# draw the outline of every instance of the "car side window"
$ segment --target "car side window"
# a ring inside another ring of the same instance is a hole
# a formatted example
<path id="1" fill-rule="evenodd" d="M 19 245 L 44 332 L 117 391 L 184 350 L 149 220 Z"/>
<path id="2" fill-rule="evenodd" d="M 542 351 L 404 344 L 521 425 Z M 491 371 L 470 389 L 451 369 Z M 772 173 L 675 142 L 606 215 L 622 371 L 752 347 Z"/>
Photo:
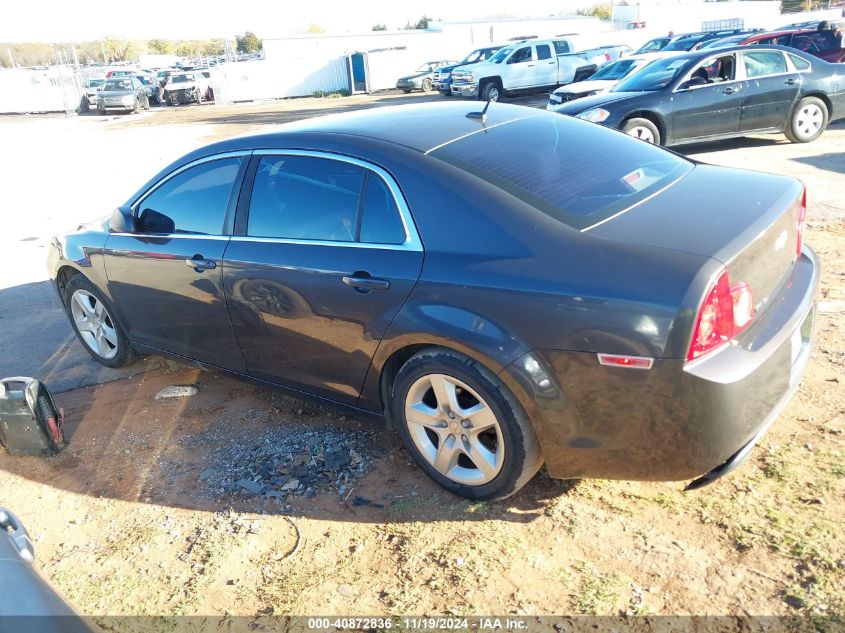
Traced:
<path id="1" fill-rule="evenodd" d="M 537 56 L 538 60 L 543 60 L 551 58 L 551 50 L 549 45 L 543 44 L 545 45 L 538 45 L 536 48 Z"/>
<path id="2" fill-rule="evenodd" d="M 787 68 L 786 61 L 782 53 L 778 51 L 746 51 L 743 55 L 746 78 L 752 78 L 783 73 L 787 73 Z"/>
<path id="3" fill-rule="evenodd" d="M 405 242 L 406 237 L 394 196 L 382 179 L 371 171 L 368 176 L 364 195 L 360 231 L 360 241 L 375 244 L 401 244 Z"/>
<path id="4" fill-rule="evenodd" d="M 526 62 L 532 60 L 531 47 L 529 46 L 517 50 L 509 61 L 509 63 L 513 63 L 513 64 Z"/>
<path id="5" fill-rule="evenodd" d="M 553 42 L 555 49 L 557 55 L 568 53 L 570 52 L 570 48 L 567 42 L 563 40 L 554 40 Z"/>
<path id="6" fill-rule="evenodd" d="M 690 76 L 691 87 L 699 86 L 709 84 L 735 80 L 735 60 L 734 55 L 727 55 L 708 59 L 699 64 L 693 71 Z"/>
<path id="7" fill-rule="evenodd" d="M 793 54 L 788 54 L 796 70 L 799 71 L 807 70 L 811 68 L 811 63 L 803 58 Z"/>
<path id="8" fill-rule="evenodd" d="M 359 204 L 365 173 L 363 168 L 346 162 L 316 157 L 280 155 L 269 155 L 261 158 L 255 176 L 246 231 L 248 236 L 326 241 L 355 242 Z"/>
<path id="9" fill-rule="evenodd" d="M 233 186 L 237 178 L 242 159 L 237 157 L 209 161 L 184 170 L 163 183 L 137 205 L 137 215 L 138 231 L 142 233 L 218 235 L 222 234 L 228 205 Z"/>

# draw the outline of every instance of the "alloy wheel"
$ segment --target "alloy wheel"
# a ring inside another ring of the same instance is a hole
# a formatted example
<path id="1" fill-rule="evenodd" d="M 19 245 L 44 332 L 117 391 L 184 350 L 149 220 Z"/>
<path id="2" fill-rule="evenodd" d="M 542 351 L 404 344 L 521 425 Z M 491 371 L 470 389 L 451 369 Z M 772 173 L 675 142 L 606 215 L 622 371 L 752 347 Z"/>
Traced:
<path id="1" fill-rule="evenodd" d="M 70 300 L 71 313 L 80 336 L 86 345 L 99 356 L 105 359 L 114 358 L 118 352 L 118 338 L 114 322 L 103 304 L 96 296 L 85 290 L 79 289 L 74 292 Z"/>
<path id="2" fill-rule="evenodd" d="M 441 474 L 454 482 L 467 485 L 483 485 L 493 480 L 501 471 L 505 455 L 505 447 L 500 425 L 493 410 L 472 388 L 457 378 L 443 374 L 427 374 L 414 382 L 408 392 L 405 403 L 405 418 L 410 437 L 425 460 Z"/>
<path id="3" fill-rule="evenodd" d="M 813 103 L 810 103 L 801 108 L 797 113 L 795 126 L 797 135 L 803 138 L 809 138 L 814 136 L 821 127 L 824 121 L 824 114 L 819 106 Z"/>
<path id="4" fill-rule="evenodd" d="M 654 143 L 655 139 L 653 133 L 647 127 L 637 126 L 630 129 L 627 133 L 631 136 L 639 139 L 649 143 Z"/>

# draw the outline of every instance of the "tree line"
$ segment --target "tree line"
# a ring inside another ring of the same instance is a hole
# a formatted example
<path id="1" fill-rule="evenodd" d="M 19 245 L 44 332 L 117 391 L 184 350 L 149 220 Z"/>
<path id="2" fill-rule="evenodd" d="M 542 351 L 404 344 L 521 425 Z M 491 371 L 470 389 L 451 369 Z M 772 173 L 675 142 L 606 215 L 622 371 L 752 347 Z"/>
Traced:
<path id="1" fill-rule="evenodd" d="M 174 40 L 158 38 L 147 40 L 134 40 L 109 37 L 101 39 L 76 43 L 42 43 L 38 42 L 18 43 L 0 43 L 0 67 L 9 68 L 14 64 L 19 67 L 53 65 L 61 62 L 56 53 L 60 50 L 69 58 L 65 61 L 73 62 L 71 50 L 75 50 L 78 61 L 82 64 L 95 63 L 107 63 L 138 60 L 141 54 L 165 54 L 183 57 L 217 56 L 225 53 L 225 43 L 224 39 Z M 243 53 L 255 53 L 261 50 L 261 41 L 255 33 L 248 31 L 235 37 L 236 51 Z"/>

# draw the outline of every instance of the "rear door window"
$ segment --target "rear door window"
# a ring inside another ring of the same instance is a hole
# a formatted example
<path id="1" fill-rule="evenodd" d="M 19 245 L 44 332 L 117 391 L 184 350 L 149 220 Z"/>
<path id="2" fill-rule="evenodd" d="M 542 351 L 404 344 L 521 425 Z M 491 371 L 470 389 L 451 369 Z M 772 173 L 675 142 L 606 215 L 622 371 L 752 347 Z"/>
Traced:
<path id="1" fill-rule="evenodd" d="M 280 155 L 268 155 L 261 158 L 256 172 L 250 205 L 247 232 L 249 236 L 323 241 L 352 242 L 356 240 L 359 205 L 366 172 L 363 168 L 346 162 L 316 157 Z"/>
<path id="2" fill-rule="evenodd" d="M 778 51 L 745 51 L 743 54 L 743 60 L 747 79 L 771 75 L 786 73 L 787 69 L 786 61 L 782 53 Z"/>
<path id="3" fill-rule="evenodd" d="M 551 59 L 551 50 L 549 45 L 538 45 L 536 48 L 538 61 L 539 60 Z"/>
<path id="4" fill-rule="evenodd" d="M 690 162 L 661 148 L 563 116 L 543 114 L 520 119 L 467 136 L 431 151 L 430 155 L 479 178 L 550 216 L 576 229 L 584 229 L 606 220 L 676 181 L 692 169 Z M 514 152 L 505 148 L 530 147 L 531 152 Z"/>
<path id="5" fill-rule="evenodd" d="M 166 181 L 138 203 L 136 209 L 139 231 L 143 233 L 218 235 L 222 234 L 227 210 L 234 183 L 237 179 L 242 159 L 236 157 L 209 161 L 184 170 Z"/>

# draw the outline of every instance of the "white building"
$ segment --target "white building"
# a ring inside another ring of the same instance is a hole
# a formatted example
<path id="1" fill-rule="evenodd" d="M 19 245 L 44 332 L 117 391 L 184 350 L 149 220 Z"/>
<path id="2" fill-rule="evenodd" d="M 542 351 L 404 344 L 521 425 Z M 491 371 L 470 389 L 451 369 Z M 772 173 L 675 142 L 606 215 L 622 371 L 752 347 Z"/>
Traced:
<path id="1" fill-rule="evenodd" d="M 329 92 L 340 90 L 351 92 L 366 92 L 394 88 L 397 78 L 411 73 L 419 66 L 427 61 L 459 60 L 475 48 L 531 37 L 550 37 L 570 33 L 599 34 L 603 27 L 599 19 L 582 16 L 568 16 L 534 19 L 506 19 L 459 22 L 432 22 L 427 30 L 378 31 L 361 34 L 315 34 L 263 40 L 264 60 L 227 64 L 219 67 L 218 81 L 223 90 L 214 89 L 224 102 L 310 95 L 318 91 Z"/>

